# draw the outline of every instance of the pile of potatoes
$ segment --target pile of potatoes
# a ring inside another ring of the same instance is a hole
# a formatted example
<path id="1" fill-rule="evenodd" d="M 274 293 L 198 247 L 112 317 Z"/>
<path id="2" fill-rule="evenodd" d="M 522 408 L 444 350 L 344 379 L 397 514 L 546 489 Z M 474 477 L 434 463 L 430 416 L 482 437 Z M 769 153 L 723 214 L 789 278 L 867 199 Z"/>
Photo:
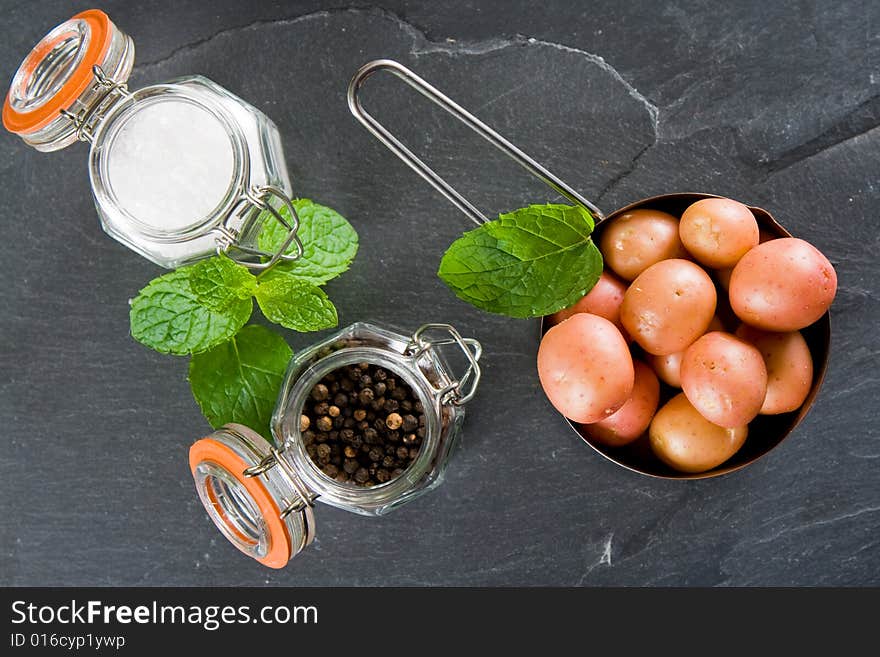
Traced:
<path id="1" fill-rule="evenodd" d="M 837 275 L 827 258 L 810 244 L 798 238 L 778 238 L 760 231 L 756 219 L 747 206 L 727 198 L 705 198 L 690 205 L 679 218 L 655 209 L 635 209 L 613 219 L 597 240 L 606 268 L 594 288 L 574 305 L 553 315 L 538 352 L 538 376 L 550 402 L 566 417 L 582 425 L 592 440 L 614 448 L 632 443 L 647 432 L 651 450 L 663 463 L 680 472 L 697 473 L 717 467 L 736 453 L 747 439 L 749 423 L 760 414 L 773 415 L 798 410 L 809 393 L 813 377 L 812 357 L 800 330 L 819 320 L 831 305 L 837 289 Z M 661 381 L 672 388 L 672 396 L 660 408 Z"/>

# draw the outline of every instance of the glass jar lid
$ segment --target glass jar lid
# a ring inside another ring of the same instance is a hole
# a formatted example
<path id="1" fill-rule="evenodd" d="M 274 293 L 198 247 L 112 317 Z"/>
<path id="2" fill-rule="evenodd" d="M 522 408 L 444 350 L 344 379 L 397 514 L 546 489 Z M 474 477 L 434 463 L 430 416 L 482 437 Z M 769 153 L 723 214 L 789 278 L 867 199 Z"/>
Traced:
<path id="1" fill-rule="evenodd" d="M 52 30 L 36 45 L 24 60 L 14 76 L 2 110 L 3 125 L 10 131 L 20 135 L 25 142 L 39 150 L 50 151 L 66 147 L 78 139 L 80 125 L 76 119 L 85 117 L 104 100 L 111 88 L 104 80 L 110 80 L 116 85 L 123 85 L 130 74 L 134 60 L 134 45 L 132 40 L 115 26 L 104 12 L 94 9 L 81 12 Z M 103 72 L 96 76 L 95 70 Z"/>
<path id="2" fill-rule="evenodd" d="M 189 454 L 190 466 L 199 496 L 212 521 L 230 542 L 242 552 L 269 567 L 280 568 L 313 541 L 315 523 L 312 509 L 315 496 L 304 487 L 279 454 L 262 436 L 242 425 L 229 424 L 193 444 Z"/>

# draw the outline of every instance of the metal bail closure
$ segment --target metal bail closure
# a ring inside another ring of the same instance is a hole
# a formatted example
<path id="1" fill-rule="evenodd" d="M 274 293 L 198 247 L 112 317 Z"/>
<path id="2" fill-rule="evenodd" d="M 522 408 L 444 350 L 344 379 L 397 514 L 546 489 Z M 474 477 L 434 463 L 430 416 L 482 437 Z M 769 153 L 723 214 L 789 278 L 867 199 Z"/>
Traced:
<path id="1" fill-rule="evenodd" d="M 266 271 L 281 261 L 291 262 L 299 259 L 303 253 L 303 245 L 298 235 L 300 221 L 297 213 L 290 199 L 283 190 L 270 185 L 252 187 L 243 193 L 237 204 L 238 210 L 233 210 L 225 222 L 213 229 L 217 236 L 217 254 L 224 253 L 233 260 L 253 270 Z M 255 246 L 264 223 L 270 217 L 278 222 L 286 231 L 286 237 L 274 252 L 265 251 Z M 284 208 L 288 210 L 289 221 L 271 202 L 273 197 L 279 200 Z M 294 248 L 293 253 L 285 253 L 292 244 Z"/>
<path id="2" fill-rule="evenodd" d="M 445 387 L 436 388 L 442 403 L 451 403 L 455 405 L 463 405 L 472 399 L 476 392 L 481 376 L 481 370 L 478 362 L 482 353 L 482 347 L 480 342 L 472 338 L 463 338 L 455 328 L 448 324 L 424 324 L 414 332 L 405 353 L 416 361 L 423 355 L 440 347 L 452 345 L 458 345 L 469 362 L 468 368 L 463 376 L 457 379 L 453 378 Z M 443 331 L 451 337 L 432 339 L 425 336 L 428 331 Z"/>
<path id="3" fill-rule="evenodd" d="M 493 129 L 406 67 L 393 60 L 379 59 L 368 63 L 361 67 L 352 79 L 348 89 L 348 105 L 351 112 L 360 123 L 390 150 L 451 202 L 478 226 L 489 221 L 487 217 L 424 162 L 372 116 L 364 110 L 359 97 L 359 93 L 366 79 L 374 73 L 383 70 L 390 72 L 456 118 L 558 193 L 573 203 L 588 209 L 599 222 L 604 216 L 600 209 L 566 183 Z"/>
<path id="4" fill-rule="evenodd" d="M 59 113 L 70 121 L 76 129 L 77 140 L 90 143 L 93 141 L 94 129 L 107 110 L 121 98 L 132 98 L 126 83 L 118 82 L 107 76 L 101 66 L 96 64 L 91 67 L 95 82 L 95 86 L 99 93 L 95 100 L 86 108 L 75 114 L 66 109 L 61 109 Z"/>
<path id="5" fill-rule="evenodd" d="M 313 507 L 317 495 L 309 490 L 291 467 L 280 451 L 251 429 L 238 424 L 228 424 L 190 447 L 189 461 L 199 497 L 213 522 L 228 540 L 241 551 L 268 567 L 283 568 L 290 559 L 311 543 L 315 534 Z"/>

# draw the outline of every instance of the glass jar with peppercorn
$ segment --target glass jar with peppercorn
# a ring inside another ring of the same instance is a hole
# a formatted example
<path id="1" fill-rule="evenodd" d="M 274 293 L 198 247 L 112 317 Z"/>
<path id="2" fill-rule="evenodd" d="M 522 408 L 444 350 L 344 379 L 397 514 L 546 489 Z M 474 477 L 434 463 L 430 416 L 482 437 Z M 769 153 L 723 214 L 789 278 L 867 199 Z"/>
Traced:
<path id="1" fill-rule="evenodd" d="M 273 445 L 250 428 L 229 423 L 190 448 L 190 464 L 200 499 L 217 527 L 241 551 L 269 567 L 280 568 L 312 541 L 315 529 L 313 507 L 316 500 L 362 515 L 380 515 L 439 485 L 464 417 L 464 404 L 474 396 L 480 377 L 481 343 L 461 336 L 450 324 L 427 324 L 409 337 L 365 323 L 356 323 L 296 356 L 289 365 L 272 420 Z M 468 364 L 464 375 L 457 379 L 442 350 L 458 346 Z"/>

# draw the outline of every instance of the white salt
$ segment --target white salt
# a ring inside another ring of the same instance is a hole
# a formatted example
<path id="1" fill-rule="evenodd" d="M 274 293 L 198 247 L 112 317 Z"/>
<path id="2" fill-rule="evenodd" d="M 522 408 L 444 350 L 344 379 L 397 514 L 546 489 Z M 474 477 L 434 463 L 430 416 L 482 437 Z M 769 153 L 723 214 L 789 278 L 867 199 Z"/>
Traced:
<path id="1" fill-rule="evenodd" d="M 107 158 L 107 170 L 110 188 L 121 206 L 138 221 L 158 230 L 171 232 L 183 230 L 206 219 L 222 202 L 232 182 L 234 166 L 234 153 L 231 139 L 222 123 L 206 109 L 187 101 L 174 98 L 159 98 L 133 112 L 116 135 Z"/>

